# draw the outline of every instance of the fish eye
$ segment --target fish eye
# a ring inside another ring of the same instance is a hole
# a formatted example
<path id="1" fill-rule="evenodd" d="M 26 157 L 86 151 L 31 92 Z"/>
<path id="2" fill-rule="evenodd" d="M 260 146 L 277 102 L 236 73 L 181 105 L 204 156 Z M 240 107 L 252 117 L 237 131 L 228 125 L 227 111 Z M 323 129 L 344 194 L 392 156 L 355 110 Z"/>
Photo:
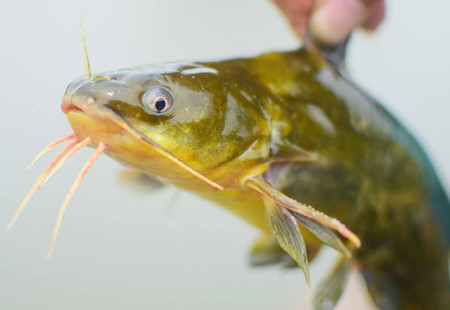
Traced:
<path id="1" fill-rule="evenodd" d="M 157 87 L 146 91 L 142 97 L 142 102 L 145 109 L 151 113 L 156 113 L 160 114 L 165 112 L 171 108 L 173 104 L 173 98 L 171 94 L 167 90 L 163 88 Z"/>

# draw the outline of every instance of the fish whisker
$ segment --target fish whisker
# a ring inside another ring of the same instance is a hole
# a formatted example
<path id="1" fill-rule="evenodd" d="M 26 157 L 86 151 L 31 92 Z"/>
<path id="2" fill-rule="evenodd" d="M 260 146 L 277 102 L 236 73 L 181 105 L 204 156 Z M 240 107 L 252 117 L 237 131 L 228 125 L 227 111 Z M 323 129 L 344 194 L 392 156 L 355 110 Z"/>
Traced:
<path id="1" fill-rule="evenodd" d="M 29 164 L 26 168 L 27 169 L 31 168 L 38 160 L 41 156 L 45 154 L 45 153 L 53 148 L 58 145 L 69 140 L 75 139 L 75 134 L 71 134 L 67 136 L 56 140 L 52 142 L 43 148 L 34 158 Z"/>
<path id="2" fill-rule="evenodd" d="M 68 153 L 74 148 L 81 144 L 87 145 L 90 141 L 90 138 L 87 138 L 81 142 L 77 140 L 73 141 L 66 146 L 57 154 L 44 171 L 35 182 L 32 186 L 27 194 L 24 198 L 8 224 L 7 226 L 7 230 L 11 229 L 14 224 L 17 220 L 27 204 L 37 189 L 41 188 L 43 182 L 48 179 L 48 175 L 53 174 L 55 167 L 59 169 L 58 163 L 62 160 L 64 160 L 66 154 Z"/>
<path id="3" fill-rule="evenodd" d="M 90 157 L 82 168 L 71 187 L 68 192 L 60 208 L 58 215 L 57 220 L 55 224 L 51 241 L 49 249 L 47 254 L 47 258 L 51 258 L 50 257 L 54 249 L 64 215 L 71 200 L 74 194 L 78 188 L 87 173 L 97 159 L 105 149 L 105 145 L 100 141 L 96 150 Z"/>
<path id="4" fill-rule="evenodd" d="M 41 182 L 38 186 L 38 189 L 42 188 L 47 182 L 61 167 L 65 165 L 70 158 L 71 158 L 83 148 L 92 142 L 90 137 L 88 137 L 71 148 L 69 152 L 68 152 L 56 163 L 55 164 L 46 176 Z"/>

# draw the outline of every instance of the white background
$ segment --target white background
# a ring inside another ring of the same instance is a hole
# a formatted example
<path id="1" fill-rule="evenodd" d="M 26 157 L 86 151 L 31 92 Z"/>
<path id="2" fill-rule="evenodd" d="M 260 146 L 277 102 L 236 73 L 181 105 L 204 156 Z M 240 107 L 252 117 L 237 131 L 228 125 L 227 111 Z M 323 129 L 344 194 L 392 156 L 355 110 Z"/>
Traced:
<path id="1" fill-rule="evenodd" d="M 258 235 L 252 228 L 215 206 L 183 192 L 172 211 L 168 206 L 175 189 L 167 188 L 158 193 L 138 194 L 116 179 L 121 167 L 105 155 L 96 163 L 70 205 L 54 255 L 48 262 L 45 256 L 59 205 L 78 171 L 92 150 L 85 150 L 65 167 L 32 200 L 12 232 L 0 231 L 0 309 L 109 309 L 307 309 L 309 292 L 299 270 L 280 270 L 277 266 L 251 270 L 247 265 L 247 248 Z M 295 48 L 298 44 L 283 19 L 271 3 L 263 0 L 229 1 L 87 1 L 0 1 L 0 97 L 1 110 L 0 133 L 0 224 L 5 225 L 29 188 L 50 159 L 50 154 L 29 171 L 23 169 L 38 150 L 52 140 L 70 133 L 70 128 L 59 107 L 66 85 L 84 72 L 78 23 L 80 12 L 83 17 L 92 69 L 97 72 L 144 64 L 176 60 L 240 56 L 271 50 Z M 450 4 L 442 0 L 418 1 L 397 0 L 388 2 L 388 18 L 378 33 L 370 36 L 355 34 L 349 53 L 349 68 L 356 81 L 382 101 L 416 134 L 429 151 L 444 181 L 450 179 L 450 145 L 447 140 L 450 129 L 450 39 Z M 331 263 L 334 253 L 326 250 L 312 267 L 312 280 L 315 285 Z M 348 292 L 347 298 L 353 304 L 342 309 L 361 309 Z M 351 292 L 357 289 L 358 279 L 354 277 Z"/>

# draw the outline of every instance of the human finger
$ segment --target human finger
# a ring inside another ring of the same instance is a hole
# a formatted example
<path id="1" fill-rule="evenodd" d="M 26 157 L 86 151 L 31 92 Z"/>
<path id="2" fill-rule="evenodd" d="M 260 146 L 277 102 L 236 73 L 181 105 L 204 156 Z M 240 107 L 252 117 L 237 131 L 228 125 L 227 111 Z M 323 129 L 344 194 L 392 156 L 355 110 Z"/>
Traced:
<path id="1" fill-rule="evenodd" d="M 302 37 L 305 37 L 308 26 L 309 18 L 311 14 L 313 8 L 314 0 L 273 0 L 281 10 L 287 18 L 294 29 L 296 33 Z"/>
<path id="2" fill-rule="evenodd" d="M 310 21 L 310 29 L 313 36 L 320 41 L 326 44 L 332 45 L 336 45 L 344 41 L 355 27 L 361 26 L 371 30 L 375 29 L 384 17 L 385 5 L 383 0 L 329 0 L 319 7 L 313 14 Z"/>

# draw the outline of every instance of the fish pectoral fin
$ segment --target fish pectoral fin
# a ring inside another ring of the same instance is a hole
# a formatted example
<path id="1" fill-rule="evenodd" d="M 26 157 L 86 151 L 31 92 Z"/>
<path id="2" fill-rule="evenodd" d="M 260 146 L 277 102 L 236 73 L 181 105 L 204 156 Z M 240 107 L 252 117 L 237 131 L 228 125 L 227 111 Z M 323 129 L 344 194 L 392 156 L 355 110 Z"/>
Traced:
<path id="1" fill-rule="evenodd" d="M 297 220 L 299 222 L 324 243 L 335 249 L 343 254 L 348 258 L 352 257 L 351 253 L 334 231 L 327 227 L 307 217 L 293 211 L 289 211 Z"/>
<path id="2" fill-rule="evenodd" d="M 346 256 L 350 256 L 350 252 L 345 247 L 333 231 L 334 230 L 349 240 L 358 248 L 360 247 L 361 243 L 359 238 L 343 224 L 336 219 L 329 216 L 309 206 L 299 202 L 287 196 L 275 188 L 269 183 L 264 178 L 262 175 L 250 176 L 245 180 L 244 184 L 261 194 L 264 198 L 284 208 L 302 224 L 319 238 L 320 240 L 344 253 Z"/>
<path id="3" fill-rule="evenodd" d="M 341 297 L 345 289 L 352 264 L 352 260 L 345 257 L 341 257 L 338 261 L 334 267 L 329 273 L 319 284 L 314 294 L 313 302 L 313 306 L 315 310 L 332 310 L 335 306 Z"/>
<path id="4" fill-rule="evenodd" d="M 142 194 L 151 193 L 157 191 L 165 187 L 166 185 L 157 179 L 150 175 L 141 171 L 134 169 L 129 168 L 120 171 L 117 177 L 118 181 L 122 183 L 126 184 L 135 191 L 139 193 L 144 193 Z"/>
<path id="5" fill-rule="evenodd" d="M 297 263 L 303 272 L 306 281 L 309 287 L 310 281 L 309 268 L 306 247 L 303 237 L 300 231 L 295 218 L 283 207 L 276 204 L 268 199 L 264 199 L 264 203 L 266 211 L 268 225 L 272 233 L 282 249 L 288 253 Z"/>
<path id="6" fill-rule="evenodd" d="M 294 268 L 298 266 L 291 256 L 282 249 L 276 239 L 271 235 L 265 235 L 255 241 L 252 245 L 249 252 L 250 260 L 250 265 L 256 267 L 263 266 L 280 263 L 283 268 Z M 317 256 L 321 248 L 321 244 L 316 242 L 308 242 L 308 240 L 305 236 L 305 241 L 308 258 L 309 262 L 313 261 Z"/>

